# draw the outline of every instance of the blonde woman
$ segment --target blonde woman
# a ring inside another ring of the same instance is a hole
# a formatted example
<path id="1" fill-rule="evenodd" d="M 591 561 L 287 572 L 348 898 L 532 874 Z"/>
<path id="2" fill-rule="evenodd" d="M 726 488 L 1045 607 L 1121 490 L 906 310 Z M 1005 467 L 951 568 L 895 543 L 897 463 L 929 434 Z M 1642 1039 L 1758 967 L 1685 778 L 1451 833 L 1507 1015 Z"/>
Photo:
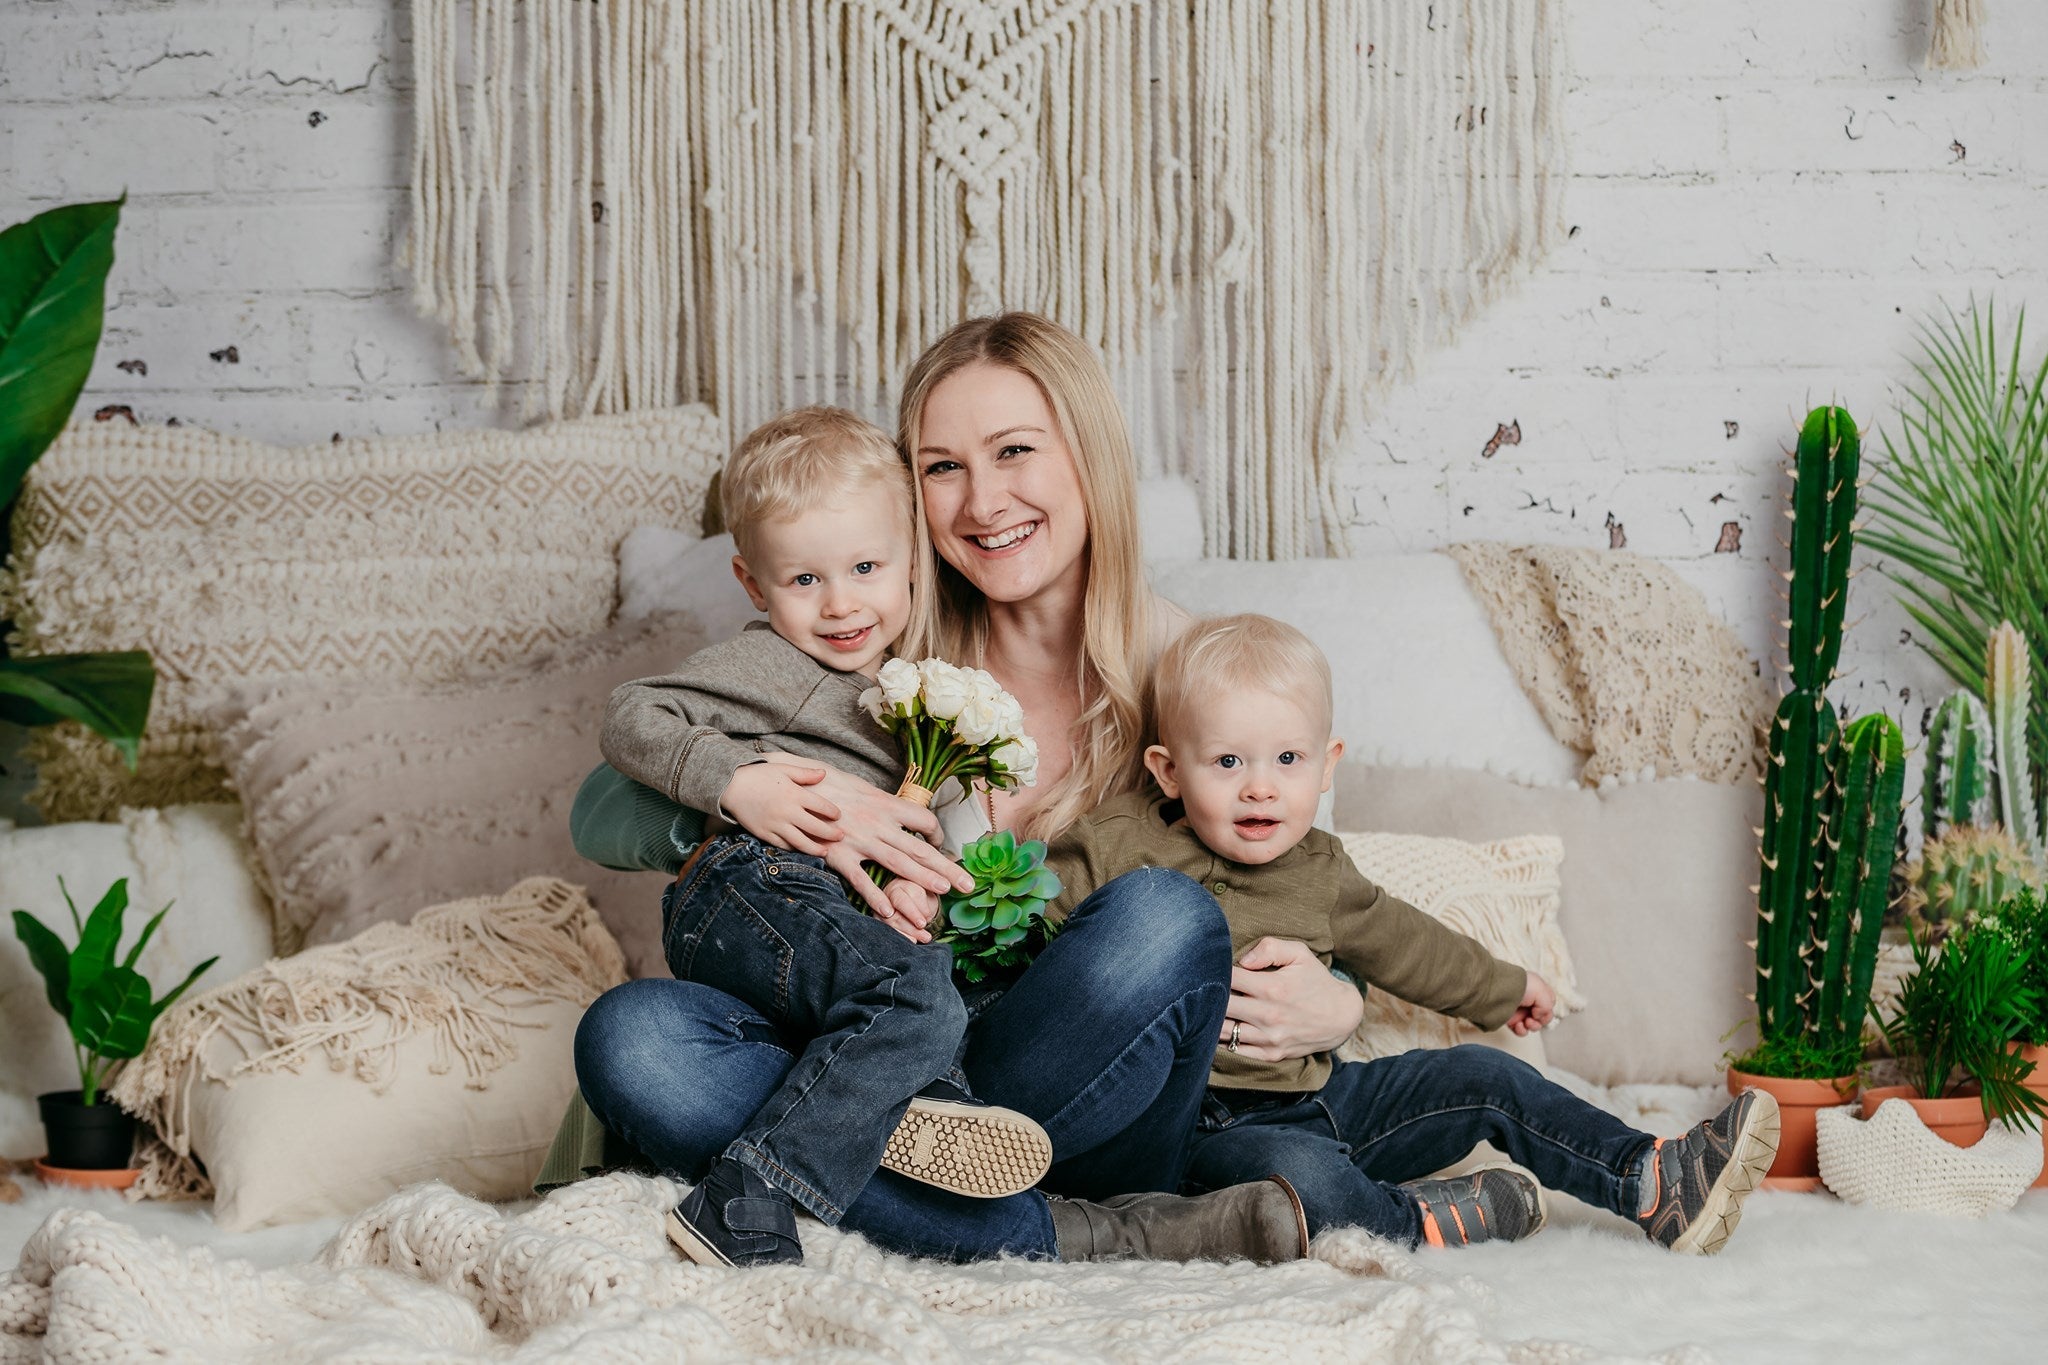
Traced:
<path id="1" fill-rule="evenodd" d="M 1030 1114 L 1052 1137 L 1056 1161 L 1044 1185 L 1069 1201 L 1031 1193 L 982 1202 L 949 1195 L 882 1171 L 851 1205 L 844 1222 L 880 1244 L 914 1254 L 966 1259 L 1004 1253 L 1069 1259 L 1118 1254 L 1286 1258 L 1267 1202 L 1175 1200 L 1216 1042 L 1234 1034 L 1241 1052 L 1273 1060 L 1333 1048 L 1357 1024 L 1362 1001 L 1297 944 L 1263 944 L 1233 972 L 1228 927 L 1208 891 L 1177 873 L 1145 868 L 1099 889 L 1030 968 L 1004 987 L 973 992 L 963 1070 L 977 1097 Z M 1036 315 L 1014 313 L 962 323 L 914 365 L 902 395 L 899 437 L 917 487 L 919 604 L 903 651 L 983 666 L 1020 700 L 1041 750 L 1038 786 L 995 798 L 996 824 L 1042 838 L 1141 781 L 1143 694 L 1153 661 L 1182 614 L 1150 593 L 1140 567 L 1130 438 L 1099 360 L 1074 334 Z M 771 1023 L 730 998 L 688 983 L 652 979 L 627 983 L 594 1003 L 578 1032 L 576 1058 L 582 1094 L 607 1130 L 665 1168 L 694 1175 L 785 1076 L 793 1055 Z M 940 817 L 828 767 L 788 758 L 741 767 L 719 802 L 727 816 L 761 839 L 822 860 L 858 887 L 863 859 L 941 891 L 966 879 L 931 843 Z M 674 868 L 701 834 L 701 818 L 601 770 L 585 785 L 572 820 L 583 853 L 608 866 Z M 951 833 L 970 838 L 986 825 L 964 804 L 947 815 Z"/>

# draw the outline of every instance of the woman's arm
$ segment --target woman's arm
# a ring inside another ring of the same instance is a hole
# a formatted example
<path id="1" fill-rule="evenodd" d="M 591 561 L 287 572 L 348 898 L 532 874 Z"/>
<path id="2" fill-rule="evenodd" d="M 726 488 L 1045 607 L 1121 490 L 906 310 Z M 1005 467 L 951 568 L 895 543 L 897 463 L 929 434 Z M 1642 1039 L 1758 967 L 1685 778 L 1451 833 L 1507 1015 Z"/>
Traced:
<path id="1" fill-rule="evenodd" d="M 660 792 L 630 779 L 608 764 L 601 764 L 584 779 L 572 804 L 569 831 L 578 854 L 600 866 L 625 871 L 659 871 L 673 874 L 703 836 L 704 815 L 677 803 Z"/>
<path id="2" fill-rule="evenodd" d="M 1232 990 L 1218 1042 L 1228 1043 L 1235 1028 L 1240 1053 L 1262 1061 L 1284 1060 L 1332 1050 L 1350 1036 L 1362 1018 L 1365 1001 L 1356 987 L 1334 976 L 1302 942 L 1268 937 L 1256 942 L 1239 961 L 1232 975 Z"/>

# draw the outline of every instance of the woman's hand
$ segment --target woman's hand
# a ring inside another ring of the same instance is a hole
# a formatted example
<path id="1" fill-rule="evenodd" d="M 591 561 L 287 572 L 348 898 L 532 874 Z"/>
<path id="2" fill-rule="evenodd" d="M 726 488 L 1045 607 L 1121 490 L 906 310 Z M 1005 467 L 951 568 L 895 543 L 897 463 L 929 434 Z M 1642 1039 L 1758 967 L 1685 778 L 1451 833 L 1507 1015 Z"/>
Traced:
<path id="1" fill-rule="evenodd" d="M 799 773 L 800 797 L 783 785 L 780 805 L 768 808 L 766 820 L 809 840 L 811 848 L 773 838 L 757 829 L 745 812 L 733 805 L 731 785 L 723 801 L 728 812 L 756 837 L 820 857 L 855 889 L 876 913 L 888 918 L 893 908 L 860 867 L 868 861 L 937 895 L 949 890 L 972 891 L 974 878 L 929 842 L 940 834 L 938 818 L 929 810 L 824 764 L 772 751 L 763 762 L 740 769 L 741 774 L 769 768 L 770 777 L 751 779 L 772 794 L 776 792 L 775 773 Z M 805 818 L 794 813 L 801 805 Z"/>
<path id="2" fill-rule="evenodd" d="M 914 943 L 930 943 L 933 937 L 928 926 L 938 910 L 938 896 L 904 879 L 896 879 L 881 889 L 891 909 L 889 914 L 876 917 Z"/>
<path id="3" fill-rule="evenodd" d="M 1333 1049 L 1351 1035 L 1363 1016 L 1364 1000 L 1358 989 L 1332 975 L 1303 942 L 1269 937 L 1259 940 L 1241 958 L 1232 973 L 1232 991 L 1218 1042 L 1227 1045 L 1236 1032 L 1238 1054 L 1265 1061 L 1287 1060 Z"/>

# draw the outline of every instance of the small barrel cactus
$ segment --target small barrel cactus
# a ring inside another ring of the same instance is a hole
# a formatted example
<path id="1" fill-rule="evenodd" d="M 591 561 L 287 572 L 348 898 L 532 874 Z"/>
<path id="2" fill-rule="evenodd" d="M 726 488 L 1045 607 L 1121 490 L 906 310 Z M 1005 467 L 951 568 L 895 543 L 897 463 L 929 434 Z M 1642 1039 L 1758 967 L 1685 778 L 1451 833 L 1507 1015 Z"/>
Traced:
<path id="1" fill-rule="evenodd" d="M 2035 867 L 2027 851 L 2002 827 L 1958 826 L 1925 843 L 1920 857 L 1907 868 L 1908 889 L 1905 902 L 1908 912 L 1930 922 L 1959 922 L 1974 914 L 1989 913 L 2035 881 Z"/>

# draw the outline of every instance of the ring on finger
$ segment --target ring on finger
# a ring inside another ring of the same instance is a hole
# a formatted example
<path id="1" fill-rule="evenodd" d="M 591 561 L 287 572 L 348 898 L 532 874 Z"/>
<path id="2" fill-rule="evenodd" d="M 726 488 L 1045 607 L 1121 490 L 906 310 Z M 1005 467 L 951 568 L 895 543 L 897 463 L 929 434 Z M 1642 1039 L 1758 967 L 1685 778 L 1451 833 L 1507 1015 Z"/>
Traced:
<path id="1" fill-rule="evenodd" d="M 1233 1026 L 1227 1044 L 1227 1049 L 1233 1053 L 1239 1052 L 1240 1037 L 1242 1025 L 1240 1021 L 1233 1021 Z"/>

